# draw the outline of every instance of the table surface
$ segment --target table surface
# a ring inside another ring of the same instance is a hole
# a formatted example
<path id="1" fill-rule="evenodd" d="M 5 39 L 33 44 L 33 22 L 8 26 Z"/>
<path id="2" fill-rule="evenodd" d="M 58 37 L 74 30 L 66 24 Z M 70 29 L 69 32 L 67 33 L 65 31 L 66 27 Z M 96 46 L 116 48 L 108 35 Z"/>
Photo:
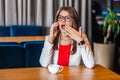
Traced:
<path id="1" fill-rule="evenodd" d="M 65 66 L 62 72 L 55 74 L 50 74 L 47 68 L 35 67 L 37 68 L 33 67 L 35 68 L 24 68 L 8 69 L 1 69 L 0 72 L 0 80 L 120 80 L 120 75 L 117 74 L 110 70 L 99 65 L 96 65 L 95 68 L 91 69 L 86 68 L 83 66 L 73 67 L 69 67 Z"/>
<path id="2" fill-rule="evenodd" d="M 14 37 L 0 37 L 0 42 L 18 42 L 25 41 L 38 40 L 45 40 L 45 36 L 18 36 Z"/>

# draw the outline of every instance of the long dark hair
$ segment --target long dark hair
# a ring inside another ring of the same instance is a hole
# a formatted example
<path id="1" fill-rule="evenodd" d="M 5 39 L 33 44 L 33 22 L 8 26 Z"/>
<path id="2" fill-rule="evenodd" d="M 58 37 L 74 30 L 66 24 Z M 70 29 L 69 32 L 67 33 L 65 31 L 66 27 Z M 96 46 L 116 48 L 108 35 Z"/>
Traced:
<path id="1" fill-rule="evenodd" d="M 61 7 L 58 11 L 55 17 L 55 22 L 58 21 L 58 17 L 61 11 L 64 10 L 68 12 L 74 21 L 73 28 L 77 30 L 78 31 L 79 31 L 80 23 L 79 15 L 78 14 L 76 10 L 72 7 Z M 58 42 L 59 44 L 58 40 L 59 42 L 59 37 L 61 32 L 59 31 L 56 37 L 53 42 L 53 47 L 51 51 L 51 52 L 54 56 L 54 51 L 57 50 L 58 50 Z M 74 40 L 72 46 L 73 44 L 73 46 L 71 54 L 74 54 L 76 52 L 77 48 L 77 42 L 75 41 Z"/>

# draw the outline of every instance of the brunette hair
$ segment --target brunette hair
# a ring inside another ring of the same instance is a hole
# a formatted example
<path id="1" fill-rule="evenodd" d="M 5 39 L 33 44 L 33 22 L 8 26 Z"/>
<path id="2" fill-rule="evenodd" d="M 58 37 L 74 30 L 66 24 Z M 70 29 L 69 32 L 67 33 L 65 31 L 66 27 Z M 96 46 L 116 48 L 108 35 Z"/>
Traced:
<path id="1" fill-rule="evenodd" d="M 61 7 L 57 12 L 56 16 L 55 17 L 55 22 L 58 21 L 58 17 L 61 11 L 64 10 L 68 12 L 74 21 L 73 28 L 77 30 L 78 31 L 79 31 L 80 23 L 79 15 L 78 14 L 76 10 L 72 7 Z M 56 37 L 53 42 L 53 46 L 51 52 L 54 56 L 54 51 L 57 50 L 58 50 L 58 42 L 59 44 L 58 40 L 59 42 L 59 37 L 61 32 L 59 31 Z M 73 44 L 73 46 L 71 54 L 74 54 L 76 52 L 77 48 L 77 42 L 75 41 L 74 40 L 72 46 Z"/>

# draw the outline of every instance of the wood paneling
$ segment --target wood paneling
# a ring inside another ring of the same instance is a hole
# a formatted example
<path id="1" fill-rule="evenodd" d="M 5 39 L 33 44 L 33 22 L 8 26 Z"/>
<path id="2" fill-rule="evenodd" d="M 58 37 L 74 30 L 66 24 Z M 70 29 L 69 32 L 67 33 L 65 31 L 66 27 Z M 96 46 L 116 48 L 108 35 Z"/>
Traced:
<path id="1" fill-rule="evenodd" d="M 18 42 L 25 41 L 38 40 L 45 40 L 45 36 L 21 36 L 17 37 L 0 37 L 0 42 Z"/>

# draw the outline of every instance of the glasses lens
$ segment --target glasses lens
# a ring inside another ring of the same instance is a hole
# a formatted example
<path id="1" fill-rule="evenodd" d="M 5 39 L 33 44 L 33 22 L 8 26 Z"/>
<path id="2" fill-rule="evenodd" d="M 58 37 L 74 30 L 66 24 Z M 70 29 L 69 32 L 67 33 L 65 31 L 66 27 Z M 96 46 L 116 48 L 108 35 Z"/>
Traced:
<path id="1" fill-rule="evenodd" d="M 63 16 L 59 15 L 58 20 L 59 21 L 63 21 L 64 20 L 68 22 L 72 20 L 72 17 L 70 16 Z"/>
<path id="2" fill-rule="evenodd" d="M 66 21 L 68 22 L 72 20 L 71 16 L 66 16 Z"/>
<path id="3" fill-rule="evenodd" d="M 58 18 L 58 21 L 62 21 L 64 18 L 64 17 L 60 15 Z"/>

